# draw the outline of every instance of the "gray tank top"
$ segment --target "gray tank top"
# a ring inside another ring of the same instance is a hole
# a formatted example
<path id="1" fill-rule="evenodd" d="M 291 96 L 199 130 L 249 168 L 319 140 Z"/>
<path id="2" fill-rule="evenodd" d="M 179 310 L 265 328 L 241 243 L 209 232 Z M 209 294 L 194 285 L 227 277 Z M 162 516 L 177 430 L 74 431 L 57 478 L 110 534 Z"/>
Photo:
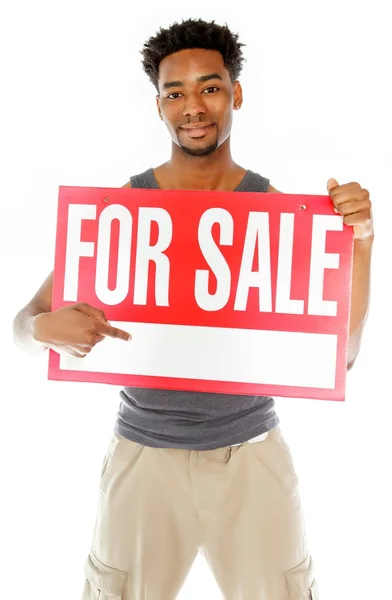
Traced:
<path id="1" fill-rule="evenodd" d="M 131 387 L 125 387 L 120 393 L 121 401 L 115 425 L 115 432 L 132 441 L 153 447 L 178 448 L 192 450 L 207 450 L 242 443 L 268 431 L 280 423 L 275 411 L 274 398 L 262 396 L 248 396 L 232 394 L 205 393 Z M 259 192 L 266 192 L 270 181 L 249 169 L 240 183 L 234 191 Z M 131 177 L 132 188 L 160 189 L 151 168 L 143 173 Z"/>

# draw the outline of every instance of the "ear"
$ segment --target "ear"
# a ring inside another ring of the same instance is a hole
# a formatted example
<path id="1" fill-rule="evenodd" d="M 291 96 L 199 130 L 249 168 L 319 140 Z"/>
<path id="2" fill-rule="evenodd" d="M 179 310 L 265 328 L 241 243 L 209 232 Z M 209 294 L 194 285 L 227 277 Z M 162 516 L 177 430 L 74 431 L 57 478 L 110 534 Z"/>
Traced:
<path id="1" fill-rule="evenodd" d="M 233 106 L 236 110 L 237 109 L 241 108 L 243 101 L 243 96 L 242 89 L 241 85 L 239 81 L 235 81 L 233 84 Z"/>
<path id="2" fill-rule="evenodd" d="M 157 108 L 160 119 L 163 120 L 162 114 L 161 111 L 159 95 L 157 95 L 156 98 Z"/>

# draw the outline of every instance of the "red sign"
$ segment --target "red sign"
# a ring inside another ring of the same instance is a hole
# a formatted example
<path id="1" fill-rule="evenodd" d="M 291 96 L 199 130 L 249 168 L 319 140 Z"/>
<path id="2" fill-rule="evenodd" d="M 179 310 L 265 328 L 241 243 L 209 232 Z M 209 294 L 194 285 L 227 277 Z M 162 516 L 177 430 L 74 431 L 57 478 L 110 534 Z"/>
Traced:
<path id="1" fill-rule="evenodd" d="M 85 302 L 103 310 L 111 324 L 132 333 L 131 343 L 108 338 L 82 360 L 50 351 L 49 379 L 98 382 L 141 387 L 338 400 L 344 400 L 345 390 L 353 242 L 352 231 L 334 211 L 330 197 L 263 193 L 60 187 L 59 198 L 53 297 L 53 309 L 76 302 Z"/>

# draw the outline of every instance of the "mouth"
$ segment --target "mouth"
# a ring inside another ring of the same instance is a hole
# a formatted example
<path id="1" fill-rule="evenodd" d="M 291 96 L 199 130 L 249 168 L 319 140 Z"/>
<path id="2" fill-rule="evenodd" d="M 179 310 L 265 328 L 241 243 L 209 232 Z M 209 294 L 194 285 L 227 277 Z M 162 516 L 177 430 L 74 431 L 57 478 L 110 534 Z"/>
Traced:
<path id="1" fill-rule="evenodd" d="M 205 137 L 215 126 L 214 124 L 206 124 L 201 124 L 187 125 L 180 127 L 180 131 L 184 131 L 187 136 L 192 139 L 200 139 Z"/>

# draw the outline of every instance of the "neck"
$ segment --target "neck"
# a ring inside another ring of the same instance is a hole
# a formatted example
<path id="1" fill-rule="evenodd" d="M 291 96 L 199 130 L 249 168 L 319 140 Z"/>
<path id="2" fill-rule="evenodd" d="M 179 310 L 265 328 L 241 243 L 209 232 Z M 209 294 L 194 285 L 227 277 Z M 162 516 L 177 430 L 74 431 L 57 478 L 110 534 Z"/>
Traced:
<path id="1" fill-rule="evenodd" d="M 230 144 L 230 138 L 229 138 L 210 155 L 202 157 L 192 156 L 188 155 L 173 142 L 171 159 L 166 163 L 155 170 L 156 178 L 161 180 L 164 187 L 169 187 L 173 189 L 227 190 L 234 189 L 246 171 L 234 162 L 231 155 Z"/>

